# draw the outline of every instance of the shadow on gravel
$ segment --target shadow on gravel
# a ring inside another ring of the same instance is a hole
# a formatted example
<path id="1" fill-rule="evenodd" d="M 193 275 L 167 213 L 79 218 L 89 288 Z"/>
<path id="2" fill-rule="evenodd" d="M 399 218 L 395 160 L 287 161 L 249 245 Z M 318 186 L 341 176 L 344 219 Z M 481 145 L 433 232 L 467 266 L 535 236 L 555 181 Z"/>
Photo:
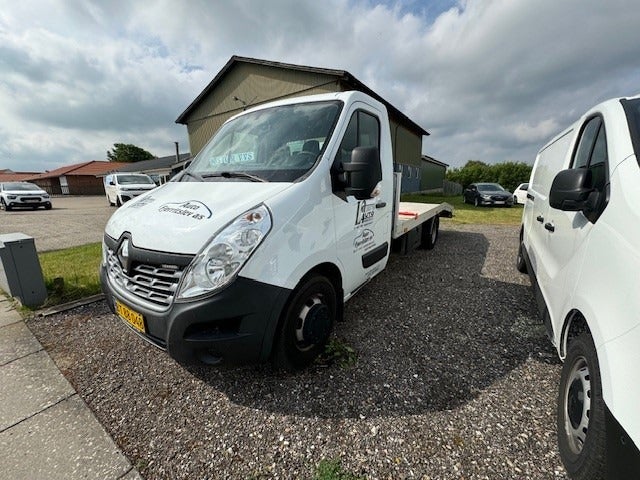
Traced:
<path id="1" fill-rule="evenodd" d="M 530 358 L 544 362 L 557 362 L 555 355 L 537 318 L 533 296 L 527 281 L 514 269 L 515 247 L 499 248 L 500 255 L 488 255 L 489 243 L 485 236 L 477 233 L 445 230 L 434 251 L 417 251 L 408 256 L 392 256 L 386 271 L 376 278 L 345 306 L 345 322 L 336 326 L 335 334 L 339 341 L 354 348 L 359 356 L 354 366 L 342 368 L 336 365 L 324 367 L 318 365 L 297 374 L 274 372 L 268 365 L 233 369 L 190 368 L 190 372 L 214 389 L 227 395 L 232 402 L 249 408 L 276 413 L 327 418 L 349 418 L 402 416 L 455 408 L 476 397 L 478 393 Z M 501 271 L 500 280 L 489 278 L 485 271 Z M 505 250 L 514 254 L 506 259 Z M 504 243 L 514 242 L 510 235 Z"/>

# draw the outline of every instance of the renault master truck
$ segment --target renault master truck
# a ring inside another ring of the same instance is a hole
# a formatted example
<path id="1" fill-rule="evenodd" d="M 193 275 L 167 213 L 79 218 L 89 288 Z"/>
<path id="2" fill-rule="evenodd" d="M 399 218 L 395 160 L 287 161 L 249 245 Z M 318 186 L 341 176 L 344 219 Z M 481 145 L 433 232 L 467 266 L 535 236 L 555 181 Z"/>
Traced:
<path id="1" fill-rule="evenodd" d="M 133 330 L 181 362 L 242 363 L 272 360 L 283 368 L 299 368 L 308 364 L 323 350 L 335 321 L 343 317 L 343 304 L 386 266 L 392 242 L 398 242 L 404 251 L 419 243 L 430 249 L 438 238 L 439 216 L 451 216 L 452 208 L 446 204 L 399 203 L 399 177 L 394 172 L 390 126 L 385 106 L 364 93 L 353 91 L 289 99 L 256 107 L 228 120 L 194 159 L 189 168 L 164 185 L 125 204 L 110 219 L 105 229 L 101 274 L 102 287 L 110 308 Z"/>
<path id="2" fill-rule="evenodd" d="M 535 161 L 524 207 L 517 267 L 529 273 L 541 316 L 551 339 L 564 363 L 560 380 L 557 410 L 559 452 L 567 471 L 572 479 L 640 479 L 640 369 L 640 309 L 640 97 L 609 100 L 594 107 L 540 150 Z"/>

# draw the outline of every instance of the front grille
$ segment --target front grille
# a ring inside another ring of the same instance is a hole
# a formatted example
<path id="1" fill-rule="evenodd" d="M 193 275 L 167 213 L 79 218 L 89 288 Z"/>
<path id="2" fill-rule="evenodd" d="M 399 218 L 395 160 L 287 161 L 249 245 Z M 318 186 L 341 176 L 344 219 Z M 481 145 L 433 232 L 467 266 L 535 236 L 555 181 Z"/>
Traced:
<path id="1" fill-rule="evenodd" d="M 152 265 L 133 262 L 129 274 L 123 270 L 117 257 L 112 250 L 108 248 L 107 265 L 107 271 L 110 282 L 119 289 L 144 301 L 148 307 L 158 310 L 163 310 L 169 307 L 174 299 L 183 270 L 179 267 L 174 265 Z"/>
<path id="2" fill-rule="evenodd" d="M 500 195 L 495 195 L 491 196 L 491 199 L 495 201 L 506 201 L 508 198 L 508 196 Z"/>

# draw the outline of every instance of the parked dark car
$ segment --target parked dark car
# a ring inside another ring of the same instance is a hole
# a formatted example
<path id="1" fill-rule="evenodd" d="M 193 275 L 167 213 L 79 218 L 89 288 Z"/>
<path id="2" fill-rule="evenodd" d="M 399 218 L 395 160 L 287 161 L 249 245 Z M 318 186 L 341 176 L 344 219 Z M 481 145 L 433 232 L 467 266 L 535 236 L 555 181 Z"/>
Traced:
<path id="1" fill-rule="evenodd" d="M 472 183 L 463 191 L 463 203 L 472 203 L 476 206 L 486 205 L 497 206 L 497 205 L 511 207 L 513 204 L 513 194 L 504 189 L 502 186 L 496 183 Z"/>

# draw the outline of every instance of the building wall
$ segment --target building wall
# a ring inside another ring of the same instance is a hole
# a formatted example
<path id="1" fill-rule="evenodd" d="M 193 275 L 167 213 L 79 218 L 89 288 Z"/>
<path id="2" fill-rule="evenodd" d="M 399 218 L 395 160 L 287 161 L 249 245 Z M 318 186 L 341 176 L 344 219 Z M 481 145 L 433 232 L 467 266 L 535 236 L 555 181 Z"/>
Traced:
<path id="1" fill-rule="evenodd" d="M 341 91 L 335 77 L 314 73 L 284 69 L 261 65 L 239 63 L 229 70 L 222 80 L 200 103 L 187 120 L 190 150 L 193 155 L 197 154 L 224 122 L 232 116 L 241 112 L 244 106 L 241 102 L 233 99 L 237 97 L 251 106 L 279 99 L 298 96 Z"/>
<path id="2" fill-rule="evenodd" d="M 446 167 L 422 160 L 421 171 L 421 175 L 420 190 L 423 191 L 429 190 L 442 189 L 446 171 Z"/>
<path id="3" fill-rule="evenodd" d="M 104 195 L 105 193 L 102 178 L 98 178 L 94 176 L 83 175 L 81 176 L 67 176 L 68 189 L 70 195 Z"/>

